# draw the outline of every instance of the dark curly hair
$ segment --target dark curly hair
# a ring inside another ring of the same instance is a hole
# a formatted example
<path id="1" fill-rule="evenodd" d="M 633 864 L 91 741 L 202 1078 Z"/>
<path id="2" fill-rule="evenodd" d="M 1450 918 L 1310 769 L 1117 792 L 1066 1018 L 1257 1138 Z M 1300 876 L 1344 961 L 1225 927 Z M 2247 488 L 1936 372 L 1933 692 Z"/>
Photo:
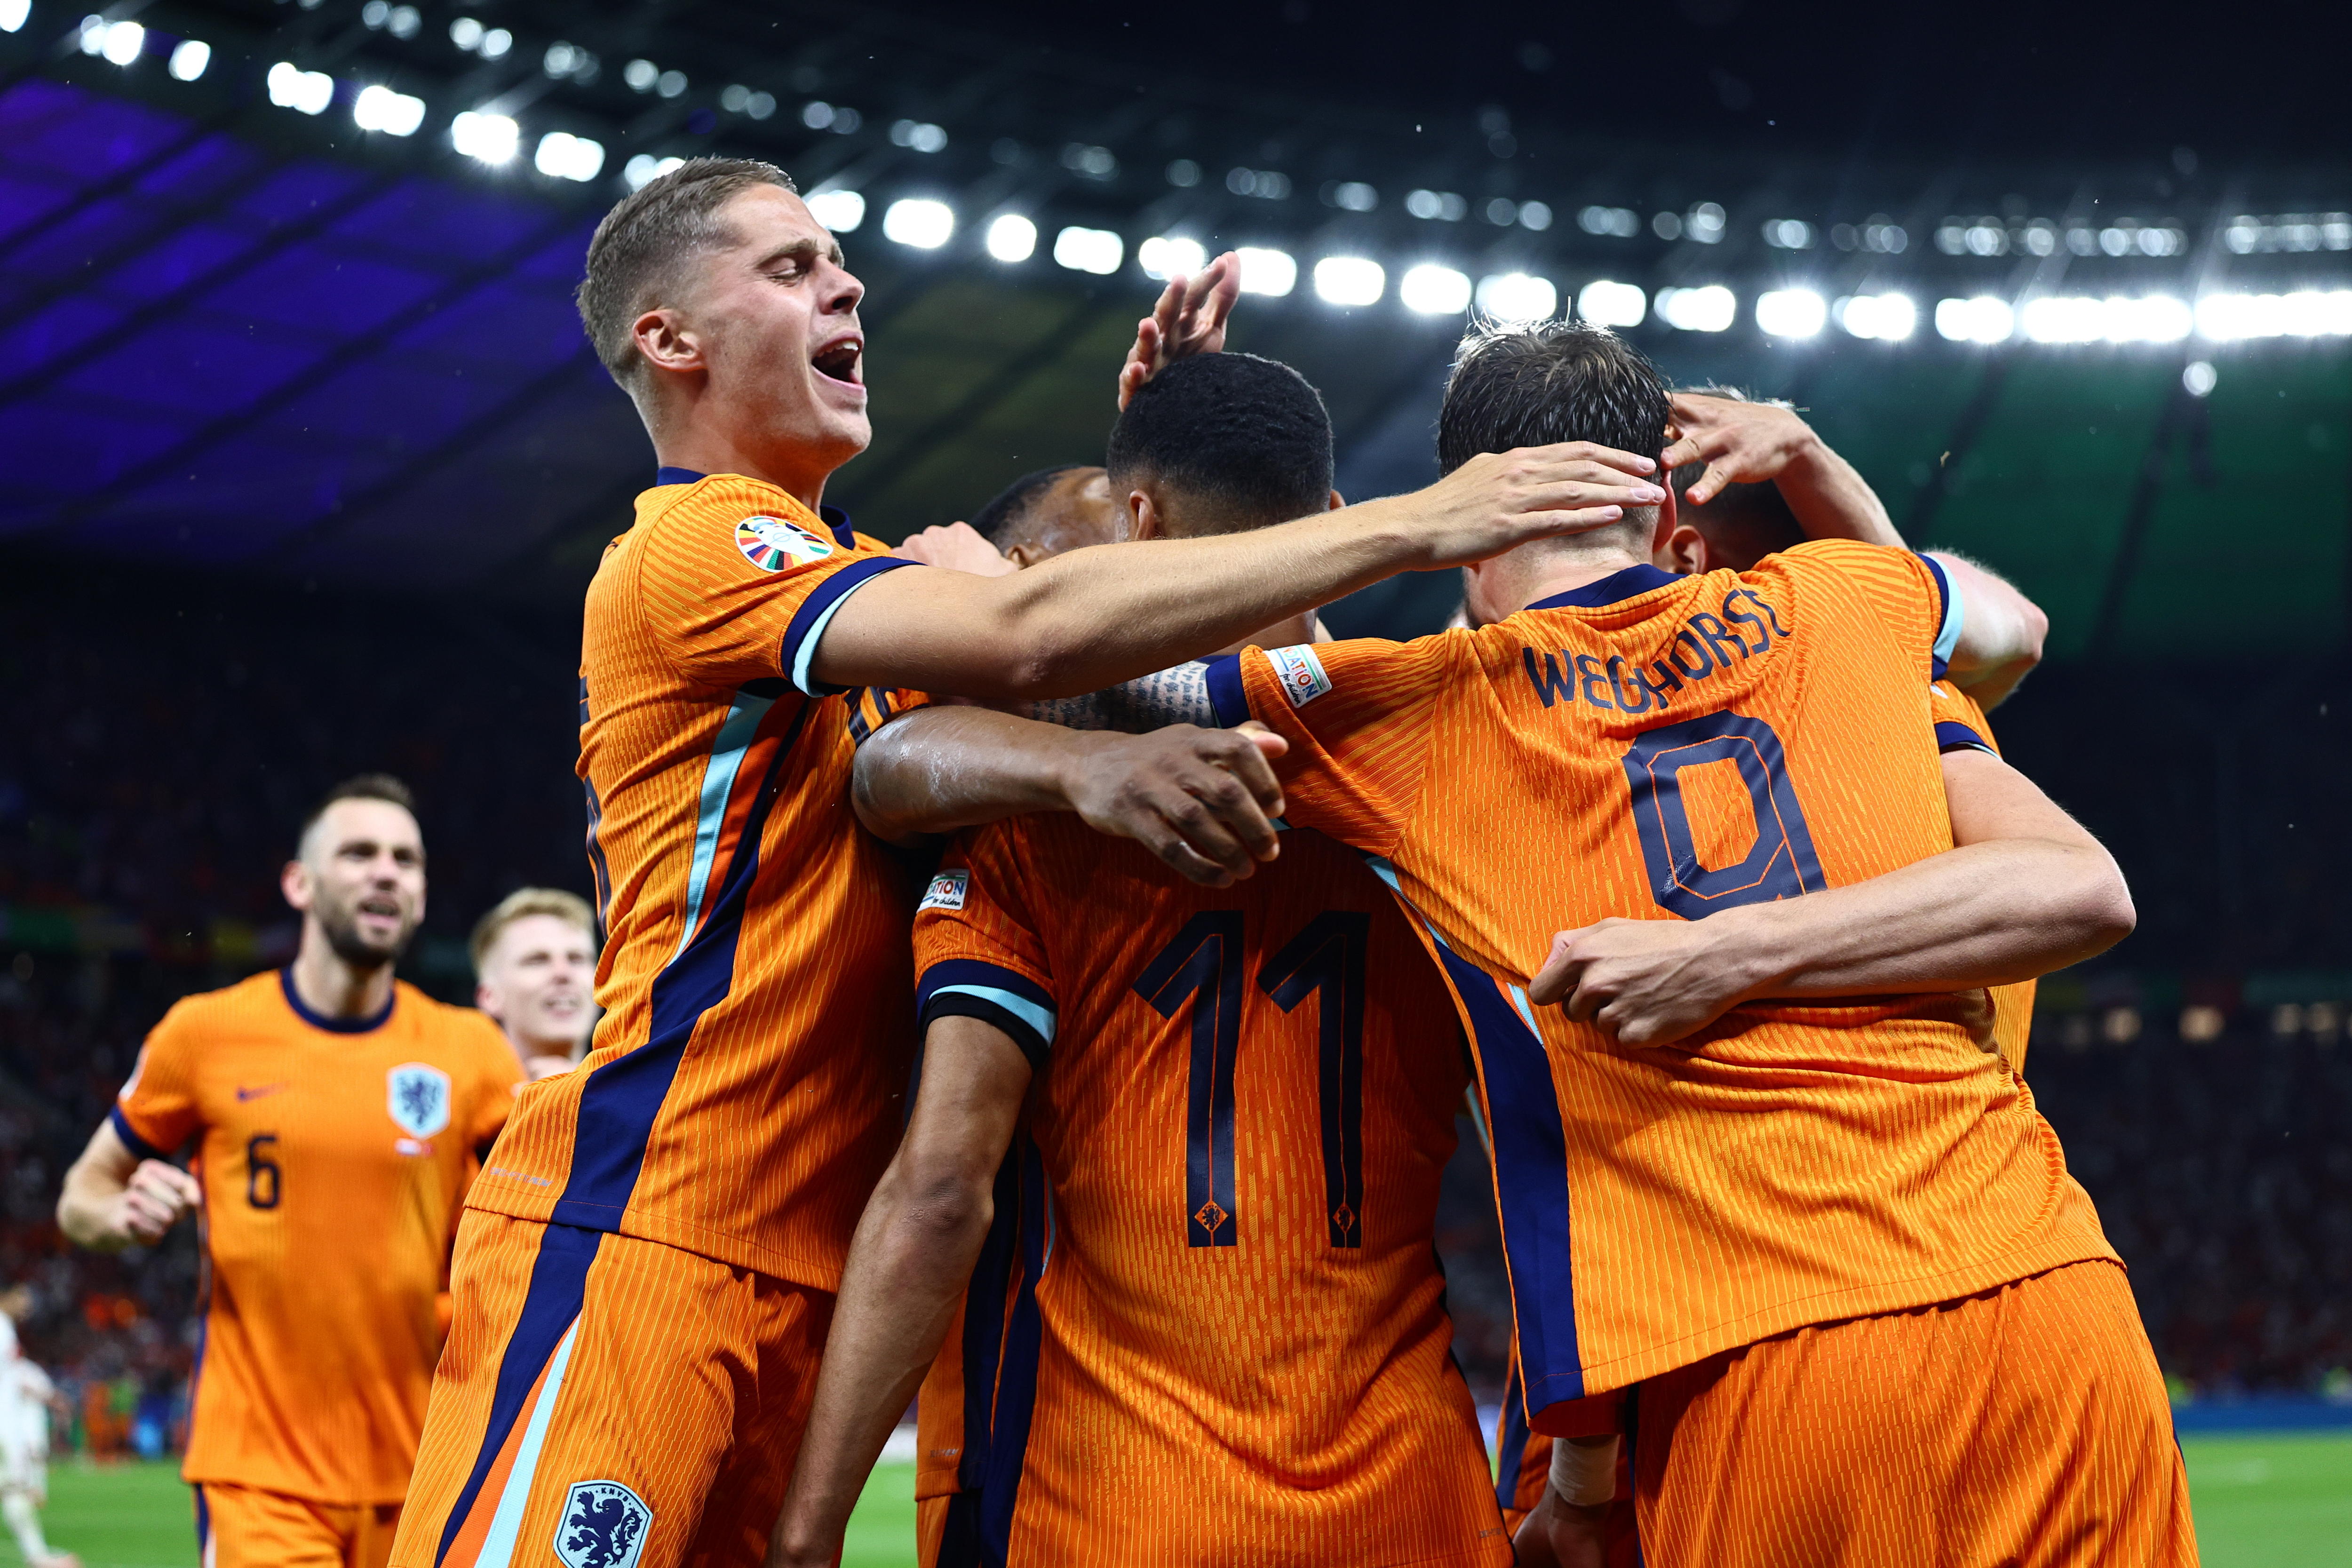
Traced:
<path id="1" fill-rule="evenodd" d="M 1187 499 L 1182 531 L 1194 534 L 1236 531 L 1324 511 L 1332 485 L 1333 439 L 1328 416 L 1318 392 L 1294 368 L 1277 362 L 1238 353 L 1208 354 L 1177 361 L 1143 386 L 1120 416 L 1110 435 L 1107 465 L 1114 490 L 1122 491 L 1149 477 L 1180 492 Z"/>

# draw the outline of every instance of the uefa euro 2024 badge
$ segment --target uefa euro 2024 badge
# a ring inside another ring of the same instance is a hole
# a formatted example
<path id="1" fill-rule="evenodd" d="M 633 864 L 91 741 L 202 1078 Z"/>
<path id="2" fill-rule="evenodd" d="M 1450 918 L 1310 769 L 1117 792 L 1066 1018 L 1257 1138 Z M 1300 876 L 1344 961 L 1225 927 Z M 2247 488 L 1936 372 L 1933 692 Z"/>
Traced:
<path id="1" fill-rule="evenodd" d="M 791 565 L 806 565 L 832 554 L 834 542 L 797 522 L 767 515 L 755 515 L 740 521 L 736 527 L 737 547 L 752 564 L 764 572 L 776 572 Z"/>
<path id="2" fill-rule="evenodd" d="M 428 1064 L 410 1063 L 392 1068 L 387 1074 L 387 1106 L 390 1118 L 411 1138 L 425 1141 L 448 1127 L 451 1118 L 451 1081 L 447 1073 Z"/>
<path id="3" fill-rule="evenodd" d="M 616 1481 L 601 1479 L 575 1482 L 570 1489 L 553 1543 L 557 1557 L 570 1568 L 633 1568 L 639 1559 L 653 1516 L 651 1510 L 631 1489 Z"/>

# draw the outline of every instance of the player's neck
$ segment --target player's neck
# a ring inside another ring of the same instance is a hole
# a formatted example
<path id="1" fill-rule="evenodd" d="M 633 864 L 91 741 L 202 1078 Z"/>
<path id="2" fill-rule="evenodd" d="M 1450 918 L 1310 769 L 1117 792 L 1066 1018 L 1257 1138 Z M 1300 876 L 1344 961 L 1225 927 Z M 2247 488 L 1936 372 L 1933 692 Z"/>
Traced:
<path id="1" fill-rule="evenodd" d="M 761 480 L 786 491 L 813 512 L 819 509 L 829 471 L 792 460 L 795 454 L 752 451 L 729 437 L 725 432 L 691 428 L 667 432 L 655 439 L 658 467 L 681 468 L 700 474 L 736 474 Z"/>
<path id="2" fill-rule="evenodd" d="M 1611 552 L 1584 557 L 1557 560 L 1526 577 L 1524 590 L 1517 595 L 1520 608 L 1584 586 L 1636 565 L 1648 563 L 1648 558 L 1623 552 Z"/>
<path id="3" fill-rule="evenodd" d="M 353 965 L 334 952 L 322 932 L 306 923 L 301 943 L 291 967 L 293 986 L 305 1007 L 320 1016 L 339 1019 L 367 1019 L 380 1016 L 391 1001 L 394 981 L 394 965 L 390 963 L 364 969 Z"/>

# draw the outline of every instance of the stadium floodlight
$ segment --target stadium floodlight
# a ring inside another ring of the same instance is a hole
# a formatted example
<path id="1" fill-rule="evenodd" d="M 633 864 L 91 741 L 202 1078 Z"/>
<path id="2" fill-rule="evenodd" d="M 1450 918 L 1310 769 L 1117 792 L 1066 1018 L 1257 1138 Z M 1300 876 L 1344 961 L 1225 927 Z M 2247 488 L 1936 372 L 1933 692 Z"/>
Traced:
<path id="1" fill-rule="evenodd" d="M 145 32 L 143 26 L 134 21 L 121 20 L 104 24 L 99 52 L 110 63 L 120 67 L 127 67 L 139 58 L 144 48 Z"/>
<path id="2" fill-rule="evenodd" d="M 866 202 L 862 194 L 855 190 L 837 188 L 818 191 L 804 197 L 804 203 L 813 216 L 829 231 L 837 234 L 852 232 L 859 227 L 866 215 Z M 665 171 L 675 163 L 676 160 L 665 160 Z"/>
<path id="3" fill-rule="evenodd" d="M 479 46 L 485 32 L 483 25 L 475 17 L 460 16 L 451 20 L 449 34 L 452 43 L 462 50 L 472 52 Z"/>
<path id="4" fill-rule="evenodd" d="M 168 58 L 167 69 L 173 79 L 184 82 L 196 80 L 204 75 L 209 64 L 211 46 L 203 40 L 184 39 L 175 46 Z"/>
<path id="5" fill-rule="evenodd" d="M 1281 250 L 1263 247 L 1241 247 L 1236 252 L 1240 268 L 1240 292 L 1284 298 L 1292 292 L 1296 285 L 1297 268 L 1294 258 Z"/>
<path id="6" fill-rule="evenodd" d="M 1704 244 L 1716 244 L 1722 240 L 1727 227 L 1727 216 L 1724 207 L 1713 202 L 1702 202 L 1692 207 L 1685 217 L 1685 233 L 1688 237 Z"/>
<path id="7" fill-rule="evenodd" d="M 1024 216 L 1008 213 L 998 216 L 991 222 L 985 233 L 985 248 L 992 258 L 1002 262 L 1015 263 L 1027 260 L 1035 251 L 1038 232 L 1034 221 Z"/>
<path id="8" fill-rule="evenodd" d="M 1737 300 L 1731 289 L 1724 285 L 1715 284 L 1697 287 L 1663 288 L 1657 291 L 1654 303 L 1658 316 L 1676 330 L 1717 332 L 1727 330 L 1737 318 Z"/>
<path id="9" fill-rule="evenodd" d="M 1335 256 L 1318 259 L 1313 270 L 1314 289 L 1319 298 L 1331 304 L 1345 307 L 1362 307 L 1376 303 L 1384 292 L 1386 279 L 1384 268 L 1368 258 Z"/>
<path id="10" fill-rule="evenodd" d="M 483 59 L 497 59 L 504 57 L 511 49 L 513 39 L 510 31 L 501 27 L 493 27 L 483 32 L 476 51 Z"/>
<path id="11" fill-rule="evenodd" d="M 1558 308 L 1558 289 L 1549 279 L 1523 273 L 1517 272 L 1486 276 L 1479 281 L 1474 297 L 1479 312 L 1496 321 L 1507 322 L 1538 321 L 1550 318 Z"/>
<path id="12" fill-rule="evenodd" d="M 2184 366 L 2182 380 L 2183 387 L 2191 396 L 2202 398 L 2210 395 L 2217 384 L 2216 370 L 2210 361 L 2196 360 Z"/>
<path id="13" fill-rule="evenodd" d="M 1858 295 L 1839 300 L 1832 308 L 1833 317 L 1849 334 L 1859 338 L 1895 342 L 1906 341 L 1913 335 L 1916 325 L 1917 307 L 1908 296 L 1891 292 L 1878 295 Z"/>
<path id="14" fill-rule="evenodd" d="M 1461 314 L 1470 307 L 1473 292 L 1470 277 L 1454 268 L 1436 264 L 1423 263 L 1406 269 L 1400 280 L 1400 300 L 1407 308 L 1418 313 L 1434 315 Z"/>
<path id="15" fill-rule="evenodd" d="M 1206 265 L 1205 248 L 1197 241 L 1190 238 L 1160 236 L 1145 239 L 1138 247 L 1137 259 L 1145 275 L 1156 280 L 1164 281 L 1172 277 L 1194 277 Z"/>
<path id="16" fill-rule="evenodd" d="M 1769 335 L 1795 339 L 1808 339 L 1819 334 L 1827 321 L 1827 305 L 1819 294 L 1804 288 L 1766 291 L 1758 298 L 1755 315 L 1758 327 Z"/>
<path id="17" fill-rule="evenodd" d="M 631 156 L 624 169 L 624 178 L 633 193 L 659 176 L 681 166 L 684 159 L 675 156 L 657 158 L 651 154 L 641 153 Z M 817 211 L 818 204 L 826 198 L 821 195 L 810 197 L 807 201 L 813 215 L 822 223 L 825 220 Z M 862 217 L 863 204 L 860 198 L 857 211 Z M 855 193 L 831 193 L 835 195 L 855 195 Z"/>
<path id="18" fill-rule="evenodd" d="M 1602 279 L 1588 284 L 1578 294 L 1577 311 L 1584 320 L 1602 326 L 1629 327 L 1641 323 L 1647 314 L 1647 297 L 1640 287 Z"/>
<path id="19" fill-rule="evenodd" d="M 2194 325 L 2194 312 L 2185 301 L 2172 296 L 2152 295 L 2136 299 L 2109 298 L 2105 302 L 2107 341 L 2114 342 L 2178 342 L 2188 338 Z"/>
<path id="20" fill-rule="evenodd" d="M 1124 241 L 1115 231 L 1072 226 L 1064 227 L 1056 235 L 1053 253 L 1055 261 L 1065 268 L 1100 276 L 1116 273 L 1124 258 Z"/>
<path id="21" fill-rule="evenodd" d="M 2014 310 L 2007 300 L 1989 295 L 1965 299 L 1943 299 L 1937 305 L 1933 318 L 1938 333 L 1948 340 L 1988 345 L 2006 342 L 2015 331 Z"/>
<path id="22" fill-rule="evenodd" d="M 469 110 L 456 115 L 451 125 L 451 142 L 457 152 L 489 164 L 501 165 L 510 162 L 520 150 L 520 127 L 510 117 L 488 112 Z"/>
<path id="23" fill-rule="evenodd" d="M 916 197 L 895 200 L 885 211 L 882 226 L 885 237 L 894 242 L 915 248 L 937 249 L 951 238 L 955 225 L 954 212 L 946 203 L 935 199 Z"/>
<path id="24" fill-rule="evenodd" d="M 593 180 L 602 172 L 606 152 L 601 142 L 559 131 L 549 132 L 541 139 L 535 153 L 534 166 L 543 174 L 585 183 Z"/>
<path id="25" fill-rule="evenodd" d="M 378 84 L 362 88 L 353 103 L 353 120 L 360 129 L 405 137 L 413 134 L 421 126 L 426 107 L 423 99 L 400 93 Z"/>
<path id="26" fill-rule="evenodd" d="M 271 67 L 266 77 L 266 86 L 271 102 L 276 106 L 293 109 L 309 115 L 318 115 L 331 104 L 334 92 L 334 79 L 326 73 L 302 70 L 289 62 L 279 61 Z"/>
<path id="27" fill-rule="evenodd" d="M 2254 338 L 2289 336 L 2311 337 L 2352 335 L 2352 289 L 2329 291 L 2298 290 L 2283 295 L 2210 294 L 2199 300 L 2194 311 L 2197 334 L 2209 340 L 2226 342 Z"/>
<path id="28" fill-rule="evenodd" d="M 0 0 L 0 32 L 14 33 L 22 29 L 30 16 L 30 0 Z"/>

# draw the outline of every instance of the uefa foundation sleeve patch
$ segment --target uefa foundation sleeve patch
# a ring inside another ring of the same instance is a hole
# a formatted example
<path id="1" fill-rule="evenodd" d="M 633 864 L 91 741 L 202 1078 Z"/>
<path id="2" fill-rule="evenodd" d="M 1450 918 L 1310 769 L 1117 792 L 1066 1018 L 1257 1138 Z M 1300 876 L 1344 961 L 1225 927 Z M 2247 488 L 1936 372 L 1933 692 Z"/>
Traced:
<path id="1" fill-rule="evenodd" d="M 1294 708 L 1300 708 L 1332 689 L 1331 683 L 1311 645 L 1296 645 L 1270 650 L 1268 654 L 1285 694 Z"/>
<path id="2" fill-rule="evenodd" d="M 833 543 L 796 522 L 766 515 L 754 515 L 736 524 L 737 547 L 751 563 L 763 571 L 774 572 L 790 565 L 805 565 L 828 556 L 835 551 Z"/>
<path id="3" fill-rule="evenodd" d="M 970 874 L 967 869 L 959 868 L 940 872 L 932 879 L 918 910 L 961 910 L 964 907 Z"/>

